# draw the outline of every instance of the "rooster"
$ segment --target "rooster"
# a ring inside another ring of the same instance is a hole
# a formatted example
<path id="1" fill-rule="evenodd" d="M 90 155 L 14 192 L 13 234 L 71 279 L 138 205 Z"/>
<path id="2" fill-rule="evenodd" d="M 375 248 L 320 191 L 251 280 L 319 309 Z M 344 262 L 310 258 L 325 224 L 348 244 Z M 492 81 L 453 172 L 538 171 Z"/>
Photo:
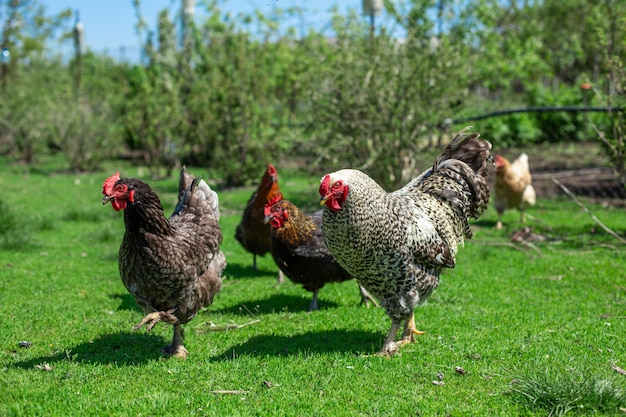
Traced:
<path id="1" fill-rule="evenodd" d="M 270 252 L 270 245 L 269 240 L 270 226 L 264 222 L 264 209 L 266 204 L 274 198 L 282 199 L 282 194 L 278 182 L 278 178 L 277 171 L 272 164 L 268 164 L 267 168 L 256 191 L 249 199 L 243 213 L 241 223 L 236 227 L 235 237 L 245 249 L 253 254 L 253 269 L 257 271 L 257 255 L 263 255 Z M 279 273 L 278 281 L 283 282 L 282 273 Z"/>
<path id="2" fill-rule="evenodd" d="M 218 196 L 202 179 L 195 178 L 182 194 L 177 206 L 169 219 L 165 217 L 159 197 L 144 181 L 134 178 L 120 178 L 119 171 L 104 181 L 102 191 L 104 195 L 103 204 L 110 202 L 115 211 L 124 210 L 125 232 L 119 252 L 119 271 L 124 285 L 144 311 L 145 317 L 132 329 L 137 330 L 146 324 L 149 331 L 160 321 L 173 325 L 173 339 L 171 344 L 164 348 L 165 353 L 185 359 L 188 353 L 183 344 L 183 330 L 181 326 L 194 318 L 200 308 L 210 305 L 222 286 L 221 274 L 226 264 L 225 257 L 219 247 L 222 241 L 219 219 Z M 184 167 L 180 179 L 180 185 L 184 187 L 189 178 Z"/>
<path id="3" fill-rule="evenodd" d="M 279 268 L 293 283 L 300 283 L 308 291 L 314 292 L 308 311 L 319 310 L 318 299 L 318 292 L 327 282 L 342 282 L 353 278 L 348 272 L 339 265 L 328 250 L 323 239 L 321 230 L 322 210 L 317 212 L 310 216 L 305 215 L 290 201 L 278 198 L 271 201 L 265 206 L 265 221 L 271 225 L 270 234 L 270 242 L 272 257 Z M 369 306 L 369 301 L 376 305 L 376 301 L 359 285 L 361 293 L 361 302 Z"/>
<path id="4" fill-rule="evenodd" d="M 392 325 L 380 351 L 380 355 L 392 355 L 403 345 L 414 341 L 414 335 L 424 333 L 415 329 L 414 309 L 425 301 L 439 284 L 439 275 L 444 267 L 453 268 L 458 248 L 463 245 L 464 237 L 471 238 L 473 234 L 467 219 L 478 218 L 488 205 L 489 189 L 485 179 L 487 172 L 487 162 L 492 160 L 489 152 L 492 144 L 464 130 L 457 134 L 430 168 L 396 192 L 388 193 L 362 171 L 345 169 L 323 176 L 319 190 L 324 207 L 322 225 L 323 235 L 327 246 L 338 262 L 372 294 L 377 297 L 391 319 Z M 404 328 L 401 340 L 396 344 L 395 339 L 403 320 Z"/>
<path id="5" fill-rule="evenodd" d="M 525 223 L 525 210 L 535 204 L 536 200 L 536 192 L 531 184 L 532 180 L 529 167 L 528 156 L 526 153 L 522 153 L 518 158 L 511 163 L 504 157 L 500 155 L 495 155 L 494 205 L 498 214 L 498 218 L 496 226 L 497 229 L 502 229 L 503 225 L 501 219 L 505 210 L 512 208 L 517 209 L 520 213 L 520 219 L 521 223 Z"/>

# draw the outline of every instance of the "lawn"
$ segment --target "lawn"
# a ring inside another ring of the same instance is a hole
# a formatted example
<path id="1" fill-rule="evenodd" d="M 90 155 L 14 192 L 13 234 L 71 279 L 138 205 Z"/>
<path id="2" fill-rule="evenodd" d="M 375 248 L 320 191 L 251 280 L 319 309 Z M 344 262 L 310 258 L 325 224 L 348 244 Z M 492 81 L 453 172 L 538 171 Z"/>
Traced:
<path id="1" fill-rule="evenodd" d="M 171 327 L 159 324 L 152 332 L 130 330 L 143 315 L 121 283 L 117 268 L 117 253 L 124 229 L 122 215 L 101 204 L 101 182 L 118 168 L 124 176 L 147 176 L 142 170 L 123 163 L 94 174 L 70 174 L 57 170 L 59 163 L 54 157 L 35 169 L 0 160 L 0 370 L 0 416 L 8 416 L 396 416 L 541 416 L 569 412 L 581 415 L 624 415 L 626 404 L 626 375 L 617 372 L 626 366 L 626 247 L 604 232 L 571 199 L 542 200 L 528 213 L 535 240 L 524 244 L 512 243 L 509 237 L 520 228 L 516 211 L 505 214 L 505 230 L 495 231 L 496 212 L 491 208 L 474 224 L 475 236 L 460 252 L 455 269 L 444 272 L 438 291 L 416 313 L 417 327 L 427 333 L 392 358 L 375 357 L 391 324 L 382 309 L 360 307 L 356 281 L 328 285 L 320 291 L 320 312 L 306 312 L 311 294 L 288 281 L 277 285 L 277 269 L 269 255 L 259 259 L 259 272 L 252 269 L 252 258 L 233 237 L 244 206 L 254 188 L 220 190 L 224 249 L 228 262 L 222 291 L 213 304 L 185 326 L 188 360 L 163 357 L 159 350 L 171 340 Z M 316 210 L 318 179 L 278 168 L 284 196 L 307 210 Z M 597 217 L 622 236 L 626 236 L 625 210 L 586 203 Z M 174 208 L 177 180 L 148 181 L 159 194 L 168 214 Z"/>

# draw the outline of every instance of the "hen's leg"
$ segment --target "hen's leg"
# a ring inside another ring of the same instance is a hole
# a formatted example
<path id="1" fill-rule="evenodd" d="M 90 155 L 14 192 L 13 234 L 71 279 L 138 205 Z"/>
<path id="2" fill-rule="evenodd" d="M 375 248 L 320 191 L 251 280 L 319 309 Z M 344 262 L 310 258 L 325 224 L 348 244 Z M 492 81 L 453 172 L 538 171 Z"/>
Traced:
<path id="1" fill-rule="evenodd" d="M 183 345 L 184 333 L 181 324 L 174 324 L 173 329 L 173 338 L 172 343 L 164 348 L 163 349 L 164 352 L 171 355 L 182 359 L 186 359 L 188 352 Z"/>
<path id="2" fill-rule="evenodd" d="M 318 299 L 318 289 L 314 290 L 313 297 L 308 310 L 311 311 L 319 310 Z"/>
<path id="3" fill-rule="evenodd" d="M 278 274 L 277 281 L 278 284 L 282 284 L 284 281 L 284 275 L 282 271 L 283 270 L 279 270 Z"/>
<path id="4" fill-rule="evenodd" d="M 525 223 L 526 219 L 525 212 L 524 210 L 520 210 L 520 221 L 522 224 Z"/>
<path id="5" fill-rule="evenodd" d="M 172 314 L 174 310 L 167 311 L 158 311 L 147 314 L 138 324 L 133 327 L 133 331 L 139 330 L 143 326 L 147 324 L 147 329 L 148 331 L 152 330 L 157 323 L 161 322 L 165 322 L 174 325 L 178 323 L 178 318 Z"/>
<path id="6" fill-rule="evenodd" d="M 403 333 L 402 338 L 398 343 L 399 347 L 409 343 L 415 342 L 414 335 L 420 335 L 425 334 L 425 332 L 417 330 L 416 329 L 413 312 L 410 317 L 405 321 L 405 325 Z"/>
<path id="7" fill-rule="evenodd" d="M 361 305 L 365 304 L 365 305 L 368 309 L 370 300 L 374 306 L 379 307 L 379 305 L 375 298 L 371 296 L 367 290 L 362 286 L 359 283 L 359 288 L 361 297 L 361 301 L 360 303 Z"/>
<path id="8" fill-rule="evenodd" d="M 253 270 L 255 271 L 259 270 L 257 268 L 257 258 L 256 254 L 253 254 Z"/>
<path id="9" fill-rule="evenodd" d="M 395 338 L 400 327 L 401 322 L 392 319 L 392 324 L 379 355 L 384 356 L 390 356 L 397 352 L 398 346 L 395 342 Z"/>

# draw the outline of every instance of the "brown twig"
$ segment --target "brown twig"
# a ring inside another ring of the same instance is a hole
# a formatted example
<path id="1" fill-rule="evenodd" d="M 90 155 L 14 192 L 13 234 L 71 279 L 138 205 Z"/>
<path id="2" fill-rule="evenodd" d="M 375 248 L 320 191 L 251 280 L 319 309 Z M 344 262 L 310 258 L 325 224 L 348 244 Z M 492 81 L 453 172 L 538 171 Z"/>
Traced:
<path id="1" fill-rule="evenodd" d="M 239 395 L 248 394 L 249 392 L 250 391 L 238 390 L 212 390 L 211 393 L 216 394 L 222 394 Z"/>
<path id="2" fill-rule="evenodd" d="M 616 365 L 612 364 L 611 367 L 617 372 L 621 374 L 626 376 L 626 370 L 623 369 Z"/>
<path id="3" fill-rule="evenodd" d="M 210 327 L 207 331 L 213 332 L 218 331 L 227 331 L 234 330 L 260 322 L 260 318 L 240 325 L 234 324 L 225 325 L 221 326 L 217 326 L 212 323 L 209 323 Z"/>
<path id="4" fill-rule="evenodd" d="M 555 178 L 552 178 L 552 181 L 558 186 L 584 211 L 591 217 L 593 221 L 609 234 L 615 238 L 623 244 L 626 244 L 626 240 L 620 236 L 601 222 L 587 207 L 582 204 L 562 183 Z"/>

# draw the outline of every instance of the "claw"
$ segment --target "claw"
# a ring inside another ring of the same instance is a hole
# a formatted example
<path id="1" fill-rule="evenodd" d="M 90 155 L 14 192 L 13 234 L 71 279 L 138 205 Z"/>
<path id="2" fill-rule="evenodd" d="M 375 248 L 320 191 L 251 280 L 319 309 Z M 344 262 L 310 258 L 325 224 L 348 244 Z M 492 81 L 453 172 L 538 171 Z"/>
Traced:
<path id="1" fill-rule="evenodd" d="M 178 323 L 178 318 L 172 314 L 174 310 L 173 309 L 168 311 L 159 311 L 150 313 L 145 316 L 138 324 L 133 327 L 133 331 L 139 330 L 142 326 L 147 325 L 146 330 L 149 331 L 153 329 L 155 325 L 162 321 L 173 325 Z"/>

